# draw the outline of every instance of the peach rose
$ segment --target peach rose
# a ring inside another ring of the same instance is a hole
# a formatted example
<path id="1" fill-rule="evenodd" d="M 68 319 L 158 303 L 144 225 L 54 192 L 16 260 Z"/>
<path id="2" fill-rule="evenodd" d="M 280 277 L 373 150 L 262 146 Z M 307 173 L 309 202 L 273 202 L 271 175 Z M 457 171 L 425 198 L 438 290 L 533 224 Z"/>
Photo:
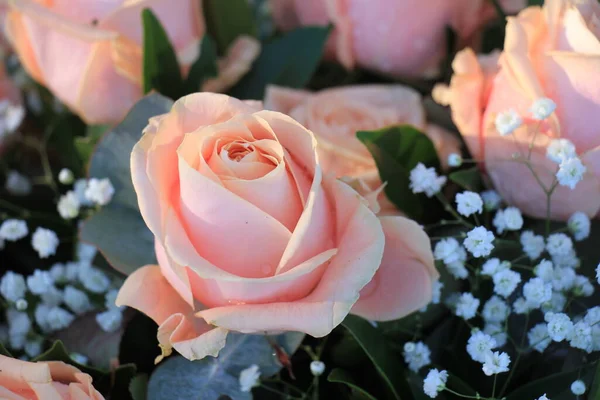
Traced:
<path id="1" fill-rule="evenodd" d="M 190 360 L 216 354 L 224 345 L 228 331 L 251 333 L 299 331 L 315 336 L 328 335 L 350 311 L 370 319 L 385 320 L 399 318 L 430 302 L 432 281 L 437 278 L 428 237 L 416 223 L 401 217 L 377 218 L 357 192 L 331 175 L 324 175 L 316 153 L 317 142 L 311 132 L 285 114 L 260 110 L 260 103 L 242 101 L 219 94 L 199 93 L 179 99 L 169 113 L 152 119 L 141 140 L 133 149 L 131 162 L 132 176 L 142 215 L 156 239 L 157 266 L 145 266 L 128 277 L 118 296 L 117 304 L 131 306 L 147 314 L 159 324 L 158 338 L 165 355 L 173 348 Z"/>
<path id="2" fill-rule="evenodd" d="M 548 143 L 555 138 L 566 138 L 573 142 L 588 172 L 574 190 L 559 185 L 552 196 L 551 215 L 554 219 L 566 220 L 574 211 L 582 211 L 593 217 L 600 209 L 600 137 L 598 131 L 600 100 L 600 6 L 595 0 L 547 0 L 544 7 L 530 7 L 508 22 L 504 53 L 478 57 L 469 48 L 458 54 L 454 62 L 454 75 L 449 87 L 437 87 L 433 96 L 439 102 L 451 106 L 453 118 L 475 158 L 484 161 L 486 170 L 505 201 L 522 209 L 525 213 L 535 217 L 546 217 L 546 196 L 527 166 L 511 159 L 514 153 L 527 154 L 529 144 L 535 139 L 531 160 L 534 170 L 548 189 L 552 183 L 557 166 L 545 156 Z M 497 113 L 513 109 L 524 117 L 524 125 L 511 135 L 503 137 L 497 132 L 494 123 Z M 535 100 L 544 97 L 551 98 L 557 105 L 556 112 L 538 127 L 539 122 L 529 118 L 529 109 Z"/>
<path id="3" fill-rule="evenodd" d="M 370 192 L 377 195 L 383 214 L 397 213 L 397 209 L 386 199 L 381 189 L 381 183 L 375 162 L 366 146 L 357 139 L 356 132 L 360 130 L 374 130 L 393 125 L 408 124 L 424 131 L 434 144 L 443 165 L 447 167 L 447 157 L 452 153 L 460 153 L 460 140 L 452 134 L 440 127 L 427 123 L 421 96 L 415 91 L 402 85 L 363 85 L 329 89 L 314 93 L 274 86 L 270 86 L 267 90 L 265 100 L 265 108 L 288 114 L 313 132 L 317 138 L 319 158 L 324 171 L 333 173 L 337 176 L 357 179 L 361 181 L 354 186 L 363 196 Z"/>
<path id="4" fill-rule="evenodd" d="M 137 1 L 119 0 L 92 1 L 86 0 L 9 0 L 11 8 L 6 21 L 8 35 L 25 68 L 33 78 L 50 89 L 56 96 L 89 123 L 106 123 L 119 121 L 133 104 L 142 96 L 142 35 L 141 11 L 146 8 L 151 8 L 163 25 L 176 50 L 182 66 L 186 68 L 197 58 L 200 41 L 205 30 L 200 8 L 200 2 L 196 0 L 141 0 Z"/>
<path id="5" fill-rule="evenodd" d="M 0 398 L 5 399 L 42 400 L 53 399 L 104 400 L 104 398 L 92 385 L 92 378 L 74 367 L 61 362 L 27 362 L 0 355 Z"/>
<path id="6" fill-rule="evenodd" d="M 332 22 L 335 29 L 327 45 L 326 52 L 329 58 L 335 58 L 347 68 L 358 66 L 396 76 L 419 77 L 431 77 L 438 74 L 440 64 L 446 54 L 446 27 L 453 28 L 464 43 L 471 40 L 481 26 L 496 15 L 489 0 L 301 0 L 270 0 L 275 21 L 281 29 L 288 30 L 301 25 L 325 25 Z M 525 7 L 526 0 L 501 0 L 505 10 L 509 12 L 515 12 Z"/>

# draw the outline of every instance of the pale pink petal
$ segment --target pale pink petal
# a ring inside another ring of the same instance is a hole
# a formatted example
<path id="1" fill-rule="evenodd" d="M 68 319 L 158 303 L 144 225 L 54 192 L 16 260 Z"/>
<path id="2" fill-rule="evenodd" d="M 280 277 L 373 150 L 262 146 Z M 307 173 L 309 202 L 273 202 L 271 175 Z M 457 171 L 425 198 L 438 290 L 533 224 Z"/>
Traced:
<path id="1" fill-rule="evenodd" d="M 420 226 L 413 221 L 402 217 L 381 217 L 380 221 L 385 235 L 385 245 L 383 258 L 380 267 L 371 282 L 361 291 L 359 299 L 350 312 L 370 320 L 383 321 L 398 319 L 427 305 L 431 300 L 433 281 L 439 277 L 435 267 L 429 238 Z"/>
<path id="2" fill-rule="evenodd" d="M 296 13 L 295 4 L 295 0 L 269 0 L 271 11 L 275 23 L 281 30 L 290 30 L 295 28 L 299 26 L 300 22 Z"/>
<path id="3" fill-rule="evenodd" d="M 292 110 L 305 101 L 312 97 L 311 93 L 307 91 L 282 87 L 274 85 L 268 85 L 265 94 L 264 105 L 265 109 L 281 112 L 289 115 L 292 111 Z"/>

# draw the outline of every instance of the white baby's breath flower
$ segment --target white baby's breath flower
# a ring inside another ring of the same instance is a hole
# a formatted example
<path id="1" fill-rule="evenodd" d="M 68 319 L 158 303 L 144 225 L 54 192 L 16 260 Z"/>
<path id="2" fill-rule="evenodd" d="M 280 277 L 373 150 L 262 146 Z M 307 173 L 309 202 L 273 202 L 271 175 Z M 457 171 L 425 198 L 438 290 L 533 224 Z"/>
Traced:
<path id="1" fill-rule="evenodd" d="M 520 115 L 513 109 L 503 112 L 497 114 L 495 121 L 495 127 L 502 137 L 511 134 L 523 124 L 523 121 Z"/>
<path id="2" fill-rule="evenodd" d="M 568 339 L 571 347 L 583 350 L 589 352 L 591 352 L 593 348 L 592 327 L 588 323 L 582 320 L 573 325 L 573 329 L 571 334 Z"/>
<path id="3" fill-rule="evenodd" d="M 587 297 L 591 296 L 594 292 L 594 288 L 592 284 L 588 278 L 582 275 L 576 275 L 572 289 L 574 296 Z"/>
<path id="4" fill-rule="evenodd" d="M 498 210 L 495 215 L 493 220 L 492 221 L 493 226 L 495 227 L 496 231 L 498 234 L 502 234 L 506 229 L 506 224 L 504 216 L 504 210 Z"/>
<path id="5" fill-rule="evenodd" d="M 468 320 L 475 317 L 478 308 L 480 304 L 480 300 L 474 297 L 471 293 L 465 292 L 460 295 L 456 304 L 456 308 L 455 312 L 457 316 L 464 318 L 466 320 Z"/>
<path id="6" fill-rule="evenodd" d="M 487 322 L 502 322 L 507 319 L 510 312 L 510 309 L 506 302 L 499 297 L 494 295 L 484 304 L 482 312 L 483 319 Z"/>
<path id="7" fill-rule="evenodd" d="M 439 304 L 440 302 L 441 296 L 441 292 L 444 285 L 441 281 L 437 280 L 433 282 L 432 297 L 432 304 Z"/>
<path id="8" fill-rule="evenodd" d="M 112 289 L 105 294 L 105 302 L 104 304 L 107 309 L 121 309 L 124 307 L 119 307 L 115 304 L 117 296 L 119 291 L 116 289 Z"/>
<path id="9" fill-rule="evenodd" d="M 9 309 L 6 313 L 6 318 L 8 323 L 9 329 L 9 335 L 26 335 L 31 329 L 32 324 L 30 319 L 27 313 L 14 310 L 15 309 Z"/>
<path id="10" fill-rule="evenodd" d="M 68 327 L 73 321 L 75 317 L 71 313 L 60 307 L 53 307 L 48 310 L 46 317 L 46 321 L 47 325 L 51 331 L 56 331 L 64 329 Z"/>
<path id="11" fill-rule="evenodd" d="M 26 355 L 33 358 L 36 357 L 42 353 L 42 348 L 43 340 L 40 338 L 39 338 L 31 340 L 27 340 L 24 345 L 24 348 Z"/>
<path id="12" fill-rule="evenodd" d="M 432 398 L 437 397 L 438 393 L 444 390 L 445 388 L 448 377 L 448 372 L 444 370 L 440 371 L 436 369 L 431 369 L 424 380 L 423 389 L 425 394 Z"/>
<path id="13" fill-rule="evenodd" d="M 96 321 L 103 331 L 108 332 L 114 332 L 120 328 L 122 323 L 122 311 L 114 308 L 101 313 L 96 315 Z"/>
<path id="14" fill-rule="evenodd" d="M 22 220 L 12 219 L 7 219 L 0 226 L 0 238 L 1 238 L 7 241 L 16 241 L 23 238 L 28 234 L 28 230 L 26 222 Z"/>
<path id="15" fill-rule="evenodd" d="M 552 286 L 550 283 L 546 283 L 542 278 L 537 277 L 529 280 L 523 287 L 523 293 L 525 298 L 532 308 L 539 308 L 542 304 L 547 302 L 551 300 L 552 294 Z"/>
<path id="16" fill-rule="evenodd" d="M 60 263 L 56 263 L 51 266 L 49 273 L 53 281 L 57 283 L 64 283 L 67 281 L 66 274 L 66 269 L 64 264 Z"/>
<path id="17" fill-rule="evenodd" d="M 554 278 L 554 268 L 552 262 L 544 259 L 542 259 L 539 264 L 535 266 L 534 271 L 535 275 L 539 277 L 546 282 L 552 282 Z"/>
<path id="18" fill-rule="evenodd" d="M 26 311 L 29 305 L 26 299 L 22 298 L 20 299 L 18 299 L 15 303 L 15 308 L 19 311 Z"/>
<path id="19" fill-rule="evenodd" d="M 65 185 L 73 184 L 74 180 L 74 176 L 73 172 L 69 169 L 68 168 L 64 168 L 60 170 L 58 177 L 59 182 Z"/>
<path id="20" fill-rule="evenodd" d="M 531 115 L 533 119 L 540 121 L 547 119 L 554 112 L 556 108 L 556 103 L 552 99 L 546 98 L 540 98 L 535 100 L 533 104 L 530 109 Z"/>
<path id="21" fill-rule="evenodd" d="M 576 149 L 574 144 L 567 139 L 561 138 L 559 139 L 553 139 L 548 146 L 547 149 L 546 157 L 551 160 L 559 164 L 566 160 L 577 157 Z"/>
<path id="22" fill-rule="evenodd" d="M 103 206 L 107 205 L 111 200 L 114 193 L 114 188 L 112 184 L 108 178 L 100 179 L 95 178 L 91 178 L 88 182 L 87 187 L 85 191 L 85 197 L 92 202 L 98 205 Z"/>
<path id="23" fill-rule="evenodd" d="M 451 153 L 448 157 L 448 165 L 451 167 L 460 167 L 462 164 L 463 160 L 461 156 L 459 154 L 455 153 Z"/>
<path id="24" fill-rule="evenodd" d="M 521 277 L 520 274 L 516 272 L 508 269 L 496 273 L 493 277 L 494 287 L 494 292 L 504 297 L 507 297 L 511 295 L 521 281 Z"/>
<path id="25" fill-rule="evenodd" d="M 573 243 L 569 236 L 563 233 L 556 233 L 549 235 L 546 245 L 546 249 L 551 256 L 560 256 L 568 254 L 573 248 Z"/>
<path id="26" fill-rule="evenodd" d="M 582 179 L 587 170 L 579 158 L 571 158 L 560 163 L 560 167 L 556 175 L 558 182 L 561 186 L 566 186 L 573 190 L 576 186 Z"/>
<path id="27" fill-rule="evenodd" d="M 45 293 L 50 290 L 50 288 L 54 287 L 54 282 L 49 272 L 40 270 L 35 270 L 33 274 L 27 277 L 27 285 L 29 289 L 33 294 L 40 295 Z"/>
<path id="28" fill-rule="evenodd" d="M 93 260 L 97 253 L 97 248 L 93 245 L 87 244 L 82 242 L 78 242 L 76 250 L 77 256 L 78 261 L 89 264 L 91 264 Z"/>
<path id="29" fill-rule="evenodd" d="M 405 344 L 403 354 L 405 361 L 413 372 L 418 372 L 421 368 L 426 366 L 431 363 L 430 355 L 432 355 L 428 346 L 422 342 L 412 343 L 414 342 L 409 342 Z"/>
<path id="30" fill-rule="evenodd" d="M 589 237 L 591 228 L 591 223 L 589 217 L 585 213 L 581 212 L 576 212 L 572 214 L 568 221 L 568 227 L 574 237 L 576 241 L 581 241 Z"/>
<path id="31" fill-rule="evenodd" d="M 310 367 L 311 374 L 316 377 L 322 375 L 325 370 L 325 365 L 326 364 L 321 361 L 316 360 L 311 362 Z"/>
<path id="32" fill-rule="evenodd" d="M 563 313 L 559 313 L 547 312 L 544 317 L 547 324 L 548 335 L 553 341 L 560 342 L 571 337 L 573 330 L 574 325 L 569 316 Z"/>
<path id="33" fill-rule="evenodd" d="M 526 301 L 524 297 L 519 297 L 514 301 L 513 306 L 514 312 L 517 314 L 526 314 L 530 312 L 533 308 L 529 302 Z"/>
<path id="34" fill-rule="evenodd" d="M 46 292 L 40 295 L 43 303 L 48 305 L 52 307 L 60 305 L 63 302 L 64 296 L 62 291 L 51 285 Z"/>
<path id="35" fill-rule="evenodd" d="M 436 243 L 434 250 L 434 257 L 436 260 L 440 260 L 447 264 L 454 262 L 459 260 L 460 252 L 459 254 L 460 243 L 456 239 L 452 238 L 445 238 Z"/>
<path id="36" fill-rule="evenodd" d="M 559 291 L 567 291 L 571 289 L 575 283 L 576 275 L 575 271 L 571 268 L 563 268 L 555 267 L 553 271 L 554 275 L 553 282 L 552 280 L 553 289 Z"/>
<path id="37" fill-rule="evenodd" d="M 481 193 L 481 196 L 483 200 L 484 204 L 484 208 L 488 211 L 492 211 L 498 209 L 500 205 L 502 200 L 499 194 L 494 190 L 488 190 Z"/>
<path id="38" fill-rule="evenodd" d="M 243 392 L 249 392 L 255 387 L 259 386 L 260 384 L 259 380 L 260 376 L 260 370 L 258 365 L 254 364 L 249 367 L 241 371 L 239 378 L 240 390 Z"/>
<path id="39" fill-rule="evenodd" d="M 471 358 L 475 361 L 482 363 L 484 363 L 487 355 L 491 353 L 492 349 L 496 348 L 497 344 L 494 338 L 487 334 L 478 330 L 473 332 L 468 340 L 466 349 Z"/>
<path id="40" fill-rule="evenodd" d="M 416 167 L 410 172 L 410 188 L 413 193 L 425 193 L 427 197 L 431 197 L 438 193 L 446 182 L 447 178 L 443 176 L 439 177 L 433 167 L 427 168 L 423 163 L 418 163 Z"/>
<path id="41" fill-rule="evenodd" d="M 552 400 L 548 398 L 546 394 L 544 394 L 537 399 L 538 400 Z"/>
<path id="42" fill-rule="evenodd" d="M 64 290 L 64 302 L 76 315 L 80 315 L 92 309 L 92 306 L 90 302 L 89 298 L 86 293 L 70 285 L 67 285 Z"/>
<path id="43" fill-rule="evenodd" d="M 90 206 L 94 203 L 86 197 L 86 193 L 88 186 L 88 181 L 85 179 L 79 179 L 77 180 L 76 180 L 73 186 L 73 190 L 77 196 L 79 201 L 80 205 L 85 206 Z"/>
<path id="44" fill-rule="evenodd" d="M 586 386 L 584 382 L 581 380 L 576 380 L 571 384 L 570 388 L 572 393 L 577 396 L 582 395 L 584 394 L 586 390 Z"/>
<path id="45" fill-rule="evenodd" d="M 547 325 L 544 323 L 540 323 L 533 327 L 528 333 L 528 337 L 529 345 L 535 350 L 542 354 L 552 341 L 548 334 Z"/>
<path id="46" fill-rule="evenodd" d="M 516 231 L 520 230 L 523 226 L 523 218 L 521 213 L 519 209 L 515 207 L 509 207 L 504 209 L 503 216 L 505 229 L 511 231 Z"/>
<path id="47" fill-rule="evenodd" d="M 25 176 L 14 170 L 11 170 L 7 175 L 5 183 L 5 189 L 11 194 L 17 196 L 26 196 L 30 194 L 32 189 L 32 185 L 30 180 Z"/>
<path id="48" fill-rule="evenodd" d="M 467 236 L 463 243 L 466 249 L 475 257 L 485 257 L 489 255 L 495 247 L 493 245 L 494 237 L 493 233 L 489 231 L 482 226 L 480 226 L 473 229 L 467 233 Z"/>
<path id="49" fill-rule="evenodd" d="M 520 240 L 523 250 L 528 257 L 532 260 L 538 259 L 541 255 L 545 248 L 545 244 L 544 237 L 540 235 L 535 235 L 534 232 L 528 230 L 521 233 Z"/>
<path id="50" fill-rule="evenodd" d="M 483 209 L 483 201 L 477 193 L 466 191 L 456 195 L 457 210 L 459 214 L 467 217 L 473 214 L 482 213 Z"/>
<path id="51" fill-rule="evenodd" d="M 86 289 L 93 293 L 105 293 L 110 287 L 110 280 L 105 273 L 98 269 L 90 266 L 80 265 L 78 272 L 78 276 L 79 280 Z"/>
<path id="52" fill-rule="evenodd" d="M 5 273 L 5 274 L 0 281 L 0 294 L 7 300 L 14 302 L 24 297 L 27 289 L 26 283 L 23 275 L 9 271 Z"/>
<path id="53" fill-rule="evenodd" d="M 509 370 L 510 358 L 507 353 L 501 352 L 491 352 L 486 355 L 484 363 L 482 369 L 484 373 L 488 376 L 506 372 Z"/>
<path id="54" fill-rule="evenodd" d="M 46 258 L 56 253 L 56 250 L 59 244 L 59 240 L 58 237 L 54 231 L 44 228 L 38 227 L 32 236 L 32 240 L 31 242 L 32 246 L 37 252 L 40 258 Z"/>
<path id="55" fill-rule="evenodd" d="M 483 332 L 491 336 L 497 342 L 497 348 L 502 347 L 506 344 L 508 335 L 507 335 L 506 331 L 502 325 L 498 323 L 486 322 L 484 326 Z"/>
<path id="56" fill-rule="evenodd" d="M 458 261 L 446 265 L 446 267 L 449 273 L 456 279 L 466 279 L 469 275 L 469 273 L 467 269 L 464 264 L 464 263 Z"/>
<path id="57" fill-rule="evenodd" d="M 481 274 L 483 275 L 492 276 L 501 271 L 510 268 L 510 263 L 506 261 L 502 261 L 497 258 L 489 258 L 482 266 Z"/>
<path id="58" fill-rule="evenodd" d="M 57 205 L 57 209 L 60 215 L 64 219 L 72 219 L 77 217 L 79 213 L 80 208 L 80 204 L 77 196 L 74 191 L 68 191 L 65 195 L 61 196 L 59 200 Z"/>
<path id="59" fill-rule="evenodd" d="M 553 291 L 552 296 L 550 301 L 542 305 L 541 309 L 543 313 L 550 312 L 562 312 L 566 305 L 567 300 L 566 296 L 562 293 L 558 291 Z"/>

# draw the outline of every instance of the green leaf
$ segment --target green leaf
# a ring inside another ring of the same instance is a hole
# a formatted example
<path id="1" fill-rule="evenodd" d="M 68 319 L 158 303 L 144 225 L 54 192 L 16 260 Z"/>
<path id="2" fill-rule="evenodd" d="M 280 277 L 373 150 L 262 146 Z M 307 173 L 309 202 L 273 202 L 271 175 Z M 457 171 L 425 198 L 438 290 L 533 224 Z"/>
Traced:
<path id="1" fill-rule="evenodd" d="M 140 214 L 135 191 L 131 180 L 130 157 L 133 147 L 140 139 L 143 129 L 147 126 L 149 118 L 169 111 L 174 102 L 158 94 L 152 94 L 139 101 L 131 110 L 122 123 L 107 133 L 99 142 L 90 162 L 89 171 L 90 177 L 109 178 L 115 189 L 115 195 L 110 203 L 84 222 L 80 230 L 80 240 L 96 245 L 112 266 L 125 274 L 129 274 L 138 268 L 149 263 L 155 263 L 153 235 L 146 226 Z"/>
<path id="2" fill-rule="evenodd" d="M 347 385 L 354 392 L 366 400 L 378 400 L 362 388 L 358 386 L 358 384 L 350 374 L 346 371 L 340 368 L 336 368 L 331 372 L 327 378 L 329 382 L 339 383 Z"/>
<path id="3" fill-rule="evenodd" d="M 176 99 L 180 97 L 183 91 L 183 82 L 179 65 L 176 54 L 166 32 L 158 19 L 150 9 L 144 9 L 142 12 L 143 34 L 143 89 L 144 95 L 154 89 L 166 96 Z"/>
<path id="4" fill-rule="evenodd" d="M 427 201 L 424 195 L 415 195 L 410 189 L 410 172 L 419 162 L 428 167 L 435 167 L 439 172 L 440 164 L 434 145 L 426 135 L 415 128 L 407 125 L 386 128 L 374 131 L 357 131 L 357 137 L 370 151 L 376 162 L 382 182 L 387 182 L 385 192 L 388 198 L 402 211 L 414 219 L 420 219 L 424 217 L 426 209 L 430 218 L 432 207 L 436 207 L 436 203 Z"/>
<path id="5" fill-rule="evenodd" d="M 241 392 L 238 378 L 241 371 L 254 363 L 260 367 L 261 375 L 265 377 L 276 374 L 282 367 L 266 337 L 261 335 L 248 335 L 229 333 L 225 347 L 220 352 L 217 358 L 208 357 L 197 361 L 190 361 L 180 356 L 172 357 L 161 363 L 152 375 L 148 387 L 148 400 L 177 399 L 187 399 L 198 398 L 199 393 L 203 399 L 217 399 L 221 396 L 228 396 L 236 400 L 244 400 L 252 398 L 250 393 Z M 293 354 L 304 338 L 304 333 L 290 332 L 285 334 L 269 337 L 280 345 L 289 355 Z"/>
<path id="6" fill-rule="evenodd" d="M 528 0 L 528 6 L 542 6 L 544 4 L 544 0 Z"/>
<path id="7" fill-rule="evenodd" d="M 251 71 L 241 79 L 231 91 L 232 96 L 242 99 L 262 99 L 267 85 L 272 84 L 294 88 L 302 88 L 309 82 L 321 59 L 325 44 L 331 30 L 331 27 L 304 27 L 292 31 L 283 36 L 264 45 L 261 54 L 255 62 Z"/>
<path id="8" fill-rule="evenodd" d="M 147 400 L 148 380 L 148 376 L 145 374 L 139 374 L 134 377 L 131 381 L 129 385 L 129 391 L 133 400 Z"/>
<path id="9" fill-rule="evenodd" d="M 77 117 L 71 114 L 66 114 L 61 116 L 51 125 L 49 135 L 49 141 L 53 150 L 58 150 L 56 154 L 60 161 L 62 166 L 68 168 L 73 171 L 75 175 L 81 175 L 84 171 L 84 164 L 77 151 L 75 143 L 79 136 L 85 132 L 85 124 Z"/>
<path id="10" fill-rule="evenodd" d="M 410 400 L 414 398 L 405 375 L 405 368 L 403 364 L 397 356 L 387 345 L 384 337 L 381 332 L 367 321 L 359 317 L 352 315 L 348 315 L 342 323 L 342 324 L 361 346 L 386 384 L 394 399 Z"/>
<path id="11" fill-rule="evenodd" d="M 104 133 L 108 131 L 111 128 L 107 125 L 88 125 L 86 135 L 82 137 L 76 137 L 74 144 L 80 159 L 82 161 L 83 165 L 87 165 L 94 151 L 95 147 L 97 143 Z"/>
<path id="12" fill-rule="evenodd" d="M 191 67 L 191 68 L 185 83 L 186 94 L 197 92 L 200 90 L 202 84 L 207 78 L 216 77 L 218 74 L 216 45 L 208 34 L 203 37 L 200 46 L 200 54 L 198 58 Z"/>
<path id="13" fill-rule="evenodd" d="M 203 5 L 208 34 L 215 39 L 218 49 L 219 54 L 224 54 L 237 37 L 241 35 L 257 36 L 257 28 L 251 6 L 247 0 L 204 0 Z"/>
<path id="14" fill-rule="evenodd" d="M 508 400 L 536 399 L 545 393 L 549 399 L 556 400 L 569 400 L 573 399 L 573 395 L 569 388 L 572 382 L 578 379 L 582 379 L 588 386 L 595 373 L 595 368 L 587 367 L 567 372 L 557 373 L 529 383 L 510 393 L 505 399 Z M 597 397 L 590 396 L 590 399 L 596 399 Z"/>
<path id="15" fill-rule="evenodd" d="M 589 393 L 589 398 L 592 399 L 600 399 L 600 363 L 598 363 L 596 367 L 595 371 L 593 375 L 593 379 L 591 387 Z"/>
<path id="16" fill-rule="evenodd" d="M 463 188 L 470 191 L 479 192 L 484 187 L 480 172 L 478 167 L 472 167 L 472 168 L 456 171 L 449 174 L 449 179 Z"/>
<path id="17" fill-rule="evenodd" d="M 2 355 L 8 357 L 13 357 L 9 351 L 4 347 L 3 343 L 0 342 L 0 355 Z"/>

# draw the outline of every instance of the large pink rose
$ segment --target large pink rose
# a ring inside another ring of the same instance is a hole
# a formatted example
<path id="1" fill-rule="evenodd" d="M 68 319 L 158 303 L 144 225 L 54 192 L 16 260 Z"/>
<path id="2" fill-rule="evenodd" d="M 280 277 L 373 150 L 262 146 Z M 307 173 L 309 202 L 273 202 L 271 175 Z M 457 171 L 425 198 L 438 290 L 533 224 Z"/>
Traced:
<path id="1" fill-rule="evenodd" d="M 357 180 L 355 188 L 364 195 L 369 192 L 377 193 L 382 213 L 389 214 L 397 211 L 380 189 L 382 185 L 375 162 L 365 145 L 357 139 L 356 132 L 362 130 L 375 130 L 390 126 L 404 124 L 412 125 L 426 133 L 435 146 L 443 165 L 447 167 L 447 158 L 452 153 L 460 153 L 460 139 L 440 127 L 427 123 L 421 96 L 414 90 L 401 85 L 363 85 L 329 89 L 314 93 L 274 86 L 270 86 L 266 93 L 265 108 L 288 114 L 313 132 L 318 140 L 317 152 L 323 169 L 337 176 Z"/>
<path id="2" fill-rule="evenodd" d="M 103 400 L 104 398 L 92 385 L 92 378 L 74 367 L 61 362 L 27 362 L 0 355 L 0 399 L 42 400 L 52 399 L 56 400 L 67 399 L 92 400 Z"/>
<path id="3" fill-rule="evenodd" d="M 260 110 L 260 104 L 243 102 L 223 95 L 199 93 L 178 100 L 169 113 L 152 119 L 141 140 L 134 148 L 131 161 L 132 176 L 143 218 L 155 236 L 158 266 L 145 266 L 129 276 L 119 294 L 116 304 L 132 306 L 147 314 L 159 324 L 158 338 L 165 354 L 173 347 L 190 360 L 217 354 L 224 344 L 228 331 L 251 333 L 298 331 L 317 336 L 327 335 L 351 312 L 375 320 L 396 319 L 430 302 L 432 281 L 437 278 L 428 237 L 416 223 L 401 217 L 389 217 L 379 220 L 369 209 L 364 199 L 348 185 L 323 172 L 316 153 L 317 143 L 310 131 L 285 114 Z"/>
<path id="4" fill-rule="evenodd" d="M 142 62 L 142 29 L 141 14 L 143 9 L 150 8 L 159 18 L 176 50 L 183 68 L 193 63 L 198 53 L 199 44 L 205 29 L 198 0 L 142 0 L 138 1 L 116 0 L 91 1 L 87 0 L 9 0 L 11 8 L 6 20 L 8 35 L 24 66 L 34 79 L 46 86 L 62 101 L 89 123 L 104 123 L 118 121 L 141 96 Z"/>
<path id="5" fill-rule="evenodd" d="M 482 25 L 495 16 L 490 0 L 270 0 L 276 24 L 282 29 L 287 30 L 303 25 L 323 25 L 331 23 L 336 27 L 327 46 L 328 58 L 335 58 L 348 68 L 359 66 L 397 76 L 420 77 L 429 77 L 437 75 L 440 64 L 446 54 L 446 27 L 452 27 L 464 43 L 470 41 Z M 507 12 L 515 12 L 525 7 L 526 0 L 500 0 Z"/>
<path id="6" fill-rule="evenodd" d="M 451 106 L 453 118 L 474 156 L 483 161 L 487 171 L 497 189 L 508 203 L 515 205 L 531 216 L 546 217 L 546 195 L 526 165 L 511 160 L 514 153 L 524 154 L 535 135 L 531 161 L 535 170 L 547 189 L 551 185 L 557 168 L 556 164 L 545 157 L 546 148 L 551 139 L 563 137 L 573 142 L 588 172 L 574 190 L 559 185 L 552 198 L 551 214 L 554 219 L 567 219 L 574 211 L 583 211 L 590 216 L 596 215 L 600 209 L 600 138 L 597 127 L 600 123 L 600 16 L 600 5 L 594 0 L 571 1 L 567 0 L 547 0 L 545 7 L 530 7 L 508 22 L 504 53 L 478 57 L 469 49 L 459 53 L 454 61 L 454 75 L 449 87 L 437 87 L 433 95 L 439 102 Z M 495 129 L 494 122 L 497 114 L 513 108 L 525 118 L 525 124 L 510 136 L 502 137 Z M 557 105 L 557 109 L 550 119 L 541 124 L 537 136 L 538 122 L 528 117 L 532 103 L 542 97 L 551 98 Z"/>

